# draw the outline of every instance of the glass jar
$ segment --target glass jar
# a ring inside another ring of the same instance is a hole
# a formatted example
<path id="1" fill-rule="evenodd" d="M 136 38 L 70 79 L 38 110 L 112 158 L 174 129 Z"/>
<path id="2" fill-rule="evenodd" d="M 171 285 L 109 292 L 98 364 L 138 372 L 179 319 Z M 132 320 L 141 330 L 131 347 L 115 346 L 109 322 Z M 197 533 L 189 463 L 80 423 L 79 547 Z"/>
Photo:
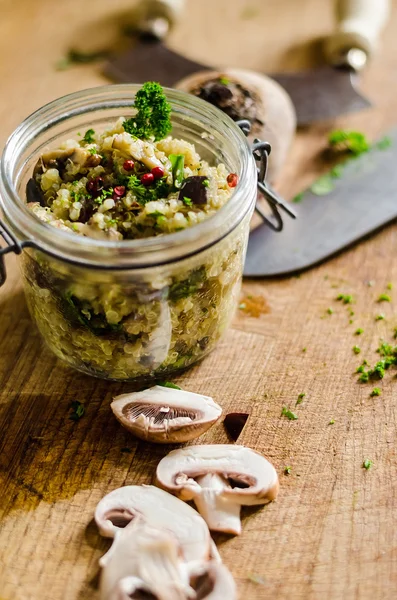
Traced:
<path id="1" fill-rule="evenodd" d="M 99 87 L 71 94 L 46 105 L 26 119 L 11 136 L 5 148 L 1 163 L 0 200 L 6 226 L 22 252 L 20 262 L 27 301 L 31 314 L 47 344 L 57 356 L 76 369 L 95 376 L 115 380 L 145 380 L 165 377 L 194 363 L 211 351 L 231 322 L 239 292 L 251 217 L 255 205 L 257 178 L 256 166 L 244 135 L 236 124 L 220 111 L 202 100 L 179 91 L 165 90 L 172 109 L 172 136 L 194 143 L 198 153 L 212 165 L 224 163 L 227 169 L 239 175 L 239 184 L 228 202 L 210 218 L 192 227 L 172 234 L 136 240 L 110 241 L 96 240 L 57 229 L 39 220 L 26 206 L 25 189 L 39 155 L 80 131 L 90 128 L 100 131 L 122 115 L 129 117 L 135 93 L 140 86 L 127 84 Z"/>

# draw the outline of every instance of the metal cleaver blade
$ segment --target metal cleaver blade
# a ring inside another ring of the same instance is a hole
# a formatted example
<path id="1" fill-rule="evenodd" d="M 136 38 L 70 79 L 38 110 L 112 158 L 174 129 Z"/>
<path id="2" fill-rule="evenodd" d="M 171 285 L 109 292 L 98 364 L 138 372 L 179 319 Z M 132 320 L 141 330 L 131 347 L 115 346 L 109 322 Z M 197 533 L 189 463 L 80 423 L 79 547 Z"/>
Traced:
<path id="1" fill-rule="evenodd" d="M 162 86 L 171 87 L 179 80 L 195 72 L 208 69 L 207 66 L 191 60 L 171 50 L 161 40 L 147 40 L 143 38 L 138 38 L 137 42 L 125 53 L 110 60 L 104 70 L 104 74 L 116 81 L 128 83 L 128 82 L 141 83 L 150 80 L 159 82 Z"/>
<path id="2" fill-rule="evenodd" d="M 329 66 L 297 73 L 284 73 L 271 75 L 287 92 L 291 98 L 297 114 L 298 125 L 303 126 L 317 121 L 333 119 L 341 114 L 359 111 L 371 106 L 370 102 L 357 91 L 358 76 L 354 71 L 347 69 L 340 69 Z"/>
<path id="3" fill-rule="evenodd" d="M 282 233 L 276 233 L 263 224 L 250 233 L 244 273 L 245 277 L 269 277 L 290 275 L 309 268 L 327 259 L 393 220 L 397 218 L 397 128 L 390 133 L 391 145 L 386 150 L 375 149 L 347 163 L 340 178 L 335 180 L 335 188 L 325 196 L 316 196 L 308 190 L 303 195 L 302 201 L 296 205 L 298 216 L 296 220 L 286 219 Z"/>

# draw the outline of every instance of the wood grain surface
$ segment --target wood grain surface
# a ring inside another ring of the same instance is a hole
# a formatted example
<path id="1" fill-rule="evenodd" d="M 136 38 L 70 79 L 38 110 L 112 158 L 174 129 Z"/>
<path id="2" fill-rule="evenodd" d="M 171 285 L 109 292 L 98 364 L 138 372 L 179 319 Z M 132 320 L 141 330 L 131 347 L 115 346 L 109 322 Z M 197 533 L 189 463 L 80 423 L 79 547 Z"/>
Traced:
<path id="1" fill-rule="evenodd" d="M 340 600 L 395 599 L 397 586 L 396 399 L 397 380 L 391 371 L 380 384 L 382 396 L 369 397 L 373 386 L 358 384 L 354 370 L 363 358 L 375 363 L 379 338 L 391 340 L 397 321 L 397 226 L 392 226 L 333 260 L 295 279 L 244 283 L 243 295 L 263 296 L 270 310 L 256 318 L 240 309 L 227 336 L 214 353 L 179 379 L 184 388 L 213 396 L 227 412 L 238 409 L 251 414 L 239 441 L 261 452 L 274 463 L 280 475 L 281 489 L 278 500 L 263 509 L 244 512 L 242 536 L 234 538 L 216 537 L 222 557 L 235 576 L 241 598 L 248 600 L 277 599 Z M 108 547 L 92 523 L 93 508 L 102 496 L 120 484 L 151 483 L 157 462 L 168 449 L 135 441 L 113 418 L 108 403 L 114 394 L 129 390 L 129 385 L 111 384 L 75 373 L 55 359 L 42 343 L 29 318 L 21 288 L 16 259 L 7 258 L 9 279 L 0 292 L 0 579 L 0 600 L 97 600 L 98 559 Z M 118 33 L 132 2 L 97 0 L 54 2 L 50 0 L 0 0 L 0 144 L 24 116 L 44 103 L 66 93 L 106 82 L 98 65 L 78 66 L 59 73 L 53 66 L 73 44 L 86 49 L 125 44 Z M 200 0 L 190 0 L 185 18 L 170 40 L 171 46 L 197 60 L 266 70 L 297 69 L 320 61 L 315 40 L 332 29 L 332 0 Z M 375 137 L 397 121 L 397 1 L 391 23 L 383 36 L 381 49 L 362 79 L 362 86 L 377 108 L 338 121 L 337 125 L 360 129 Z M 329 128 L 336 124 L 327 123 L 306 130 L 298 135 L 278 188 L 291 197 L 325 169 L 319 157 Z M 227 443 L 228 439 L 221 423 L 202 436 L 201 442 Z M 69 420 L 71 400 L 85 402 L 86 413 L 78 423 Z M 350 307 L 334 300 L 340 292 L 354 295 L 353 318 L 349 314 Z M 375 299 L 393 282 L 392 303 L 378 304 Z M 289 406 L 300 417 L 295 422 L 281 416 L 282 406 Z M 361 467 L 365 458 L 374 461 L 369 471 Z M 302 403 L 294 408 L 299 393 L 307 393 Z M 359 356 L 351 350 L 356 343 L 362 348 Z M 364 329 L 362 336 L 353 335 L 358 326 Z M 386 318 L 377 322 L 374 317 L 382 312 Z"/>

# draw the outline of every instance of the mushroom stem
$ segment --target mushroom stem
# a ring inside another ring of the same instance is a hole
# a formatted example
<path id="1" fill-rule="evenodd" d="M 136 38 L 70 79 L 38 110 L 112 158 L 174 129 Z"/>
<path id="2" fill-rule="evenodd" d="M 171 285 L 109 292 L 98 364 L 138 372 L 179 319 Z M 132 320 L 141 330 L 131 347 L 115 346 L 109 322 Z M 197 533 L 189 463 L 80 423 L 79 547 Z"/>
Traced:
<path id="1" fill-rule="evenodd" d="M 193 499 L 199 512 L 207 523 L 210 530 L 226 532 L 237 535 L 241 534 L 241 527 L 240 512 L 241 508 L 240 504 L 227 500 L 222 497 L 222 492 L 226 489 L 230 489 L 230 485 L 223 477 L 216 473 L 208 473 L 208 474 L 197 477 L 196 482 L 201 486 L 201 492 Z"/>

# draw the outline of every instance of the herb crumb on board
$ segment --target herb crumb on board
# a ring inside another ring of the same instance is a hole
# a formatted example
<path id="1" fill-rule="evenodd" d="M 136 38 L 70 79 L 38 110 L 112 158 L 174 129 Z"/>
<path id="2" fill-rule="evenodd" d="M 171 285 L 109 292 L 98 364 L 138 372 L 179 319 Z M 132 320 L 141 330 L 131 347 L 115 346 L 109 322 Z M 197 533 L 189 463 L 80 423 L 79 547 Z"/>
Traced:
<path id="1" fill-rule="evenodd" d="M 285 416 L 290 420 L 297 420 L 298 418 L 298 416 L 293 412 L 286 407 L 284 406 L 282 409 L 281 416 Z"/>
<path id="2" fill-rule="evenodd" d="M 362 467 L 367 470 L 369 470 L 373 465 L 373 461 L 369 459 L 365 459 L 363 462 Z"/>
<path id="3" fill-rule="evenodd" d="M 85 412 L 85 409 L 84 404 L 78 401 L 72 401 L 71 404 L 71 413 L 69 417 L 70 420 L 77 421 L 81 419 Z"/>

